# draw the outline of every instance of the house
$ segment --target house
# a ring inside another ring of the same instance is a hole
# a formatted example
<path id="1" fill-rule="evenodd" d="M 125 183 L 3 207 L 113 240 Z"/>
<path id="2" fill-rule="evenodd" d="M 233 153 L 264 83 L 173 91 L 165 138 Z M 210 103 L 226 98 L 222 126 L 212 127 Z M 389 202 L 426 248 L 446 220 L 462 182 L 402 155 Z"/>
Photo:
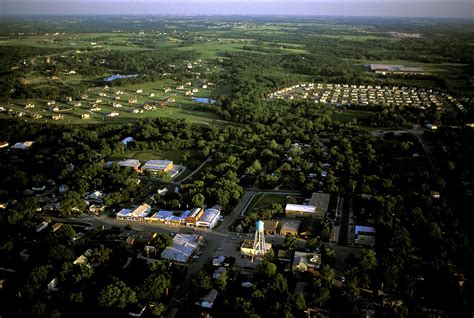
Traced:
<path id="1" fill-rule="evenodd" d="M 289 236 L 297 236 L 298 234 L 301 223 L 301 221 L 299 220 L 286 220 L 281 222 L 282 226 L 281 224 L 280 234 L 282 235 Z"/>
<path id="2" fill-rule="evenodd" d="M 125 138 L 120 142 L 124 145 L 127 146 L 128 144 L 129 143 L 135 140 L 134 139 L 134 138 L 129 136 Z"/>
<path id="3" fill-rule="evenodd" d="M 277 220 L 262 220 L 262 221 L 264 224 L 264 234 L 267 235 L 273 235 L 277 234 L 277 230 L 279 223 L 279 221 Z"/>
<path id="4" fill-rule="evenodd" d="M 328 210 L 330 198 L 330 194 L 324 193 L 313 193 L 309 202 L 309 206 L 313 206 L 315 207 L 315 211 L 313 215 L 315 218 L 320 219 L 324 219 L 325 216 Z"/>
<path id="5" fill-rule="evenodd" d="M 142 170 L 144 170 L 149 171 L 153 173 L 170 171 L 173 167 L 173 162 L 168 160 L 149 160 L 143 165 Z"/>
<path id="6" fill-rule="evenodd" d="M 213 279 L 220 279 L 218 278 L 225 274 L 226 274 L 227 271 L 225 267 L 220 267 L 214 271 L 213 274 Z"/>
<path id="7" fill-rule="evenodd" d="M 354 235 L 355 233 L 354 242 L 356 244 L 368 246 L 374 246 L 375 244 L 375 237 L 376 231 L 374 227 L 368 226 L 356 225 L 355 228 Z"/>
<path id="8" fill-rule="evenodd" d="M 22 142 L 14 143 L 16 144 L 11 147 L 13 149 L 17 149 L 24 150 L 28 149 L 33 145 L 34 141 L 24 141 L 26 142 Z"/>
<path id="9" fill-rule="evenodd" d="M 217 223 L 219 219 L 220 213 L 220 211 L 216 209 L 212 208 L 210 209 L 206 209 L 202 215 L 196 223 L 196 226 L 200 227 L 204 227 L 210 229 L 212 229 Z"/>
<path id="10" fill-rule="evenodd" d="M 289 217 L 313 217 L 316 211 L 316 207 L 315 206 L 305 205 L 291 204 L 287 204 L 285 208 L 286 216 Z"/>
<path id="11" fill-rule="evenodd" d="M 57 287 L 58 283 L 58 278 L 56 277 L 52 279 L 47 285 L 47 290 L 50 292 L 57 291 L 60 289 Z"/>
<path id="12" fill-rule="evenodd" d="M 49 223 L 45 221 L 44 221 L 40 223 L 36 226 L 36 232 L 38 233 L 44 230 L 44 229 L 48 227 Z"/>
<path id="13" fill-rule="evenodd" d="M 203 298 L 201 298 L 199 305 L 204 308 L 209 308 L 209 309 L 213 307 L 214 302 L 218 295 L 218 293 L 216 289 L 212 289 L 209 293 L 208 295 Z"/>
<path id="14" fill-rule="evenodd" d="M 63 223 L 56 223 L 54 224 L 53 224 L 51 228 L 53 233 L 54 232 L 55 232 L 60 229 L 63 225 Z"/>
<path id="15" fill-rule="evenodd" d="M 186 263 L 197 248 L 198 246 L 198 235 L 182 234 L 178 234 L 173 238 L 173 242 L 172 246 L 169 246 L 164 249 L 161 254 L 161 258 L 183 263 Z"/>
<path id="16" fill-rule="evenodd" d="M 214 257 L 212 261 L 212 265 L 215 266 L 221 266 L 223 265 L 226 258 L 224 257 L 226 256 L 217 256 L 219 257 Z"/>
<path id="17" fill-rule="evenodd" d="M 321 263 L 321 254 L 317 252 L 313 253 L 302 252 L 296 251 L 294 257 L 293 261 L 292 268 L 293 271 L 297 271 L 304 272 L 309 270 L 310 269 L 319 268 Z"/>
<path id="18" fill-rule="evenodd" d="M 86 113 L 82 113 L 84 114 L 81 114 L 81 119 L 89 119 L 90 118 L 90 114 Z"/>
<path id="19" fill-rule="evenodd" d="M 3 148 L 5 148 L 9 146 L 9 143 L 5 141 L 0 141 L 0 149 Z"/>
<path id="20" fill-rule="evenodd" d="M 98 214 L 102 213 L 105 210 L 106 206 L 104 205 L 92 205 L 89 207 L 89 211 L 94 214 Z"/>

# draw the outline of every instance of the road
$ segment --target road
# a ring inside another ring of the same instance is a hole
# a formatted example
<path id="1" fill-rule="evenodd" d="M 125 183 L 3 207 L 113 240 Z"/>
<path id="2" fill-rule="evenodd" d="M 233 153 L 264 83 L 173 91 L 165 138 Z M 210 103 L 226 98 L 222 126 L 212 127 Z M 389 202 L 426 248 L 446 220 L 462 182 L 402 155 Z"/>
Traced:
<path id="1" fill-rule="evenodd" d="M 181 180 L 181 181 L 175 183 L 180 183 L 184 182 L 189 179 L 195 174 L 199 171 L 200 171 L 203 166 L 207 163 L 211 161 L 212 161 L 212 157 L 210 155 L 205 161 L 201 163 L 201 165 L 196 168 L 193 172 Z"/>

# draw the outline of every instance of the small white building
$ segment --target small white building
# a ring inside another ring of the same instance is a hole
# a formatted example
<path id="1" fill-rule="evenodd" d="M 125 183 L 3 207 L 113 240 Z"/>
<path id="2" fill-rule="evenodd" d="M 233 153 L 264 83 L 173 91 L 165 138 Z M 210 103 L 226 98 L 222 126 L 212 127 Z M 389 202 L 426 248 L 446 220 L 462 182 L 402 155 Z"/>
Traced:
<path id="1" fill-rule="evenodd" d="M 131 142 L 134 141 L 134 138 L 129 136 L 125 138 L 120 142 L 126 146 Z"/>

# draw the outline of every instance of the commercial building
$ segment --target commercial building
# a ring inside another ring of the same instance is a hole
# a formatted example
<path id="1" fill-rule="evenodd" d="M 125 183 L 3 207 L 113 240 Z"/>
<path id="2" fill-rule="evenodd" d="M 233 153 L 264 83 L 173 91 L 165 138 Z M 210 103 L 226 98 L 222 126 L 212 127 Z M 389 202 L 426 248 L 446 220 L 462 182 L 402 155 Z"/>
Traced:
<path id="1" fill-rule="evenodd" d="M 293 271 L 297 271 L 304 272 L 312 268 L 319 268 L 319 267 L 321 263 L 321 254 L 316 252 L 315 253 L 311 253 L 303 252 L 296 251 L 294 255 L 293 261 L 292 268 Z"/>
<path id="2" fill-rule="evenodd" d="M 309 206 L 313 206 L 315 207 L 315 211 L 313 215 L 315 218 L 320 219 L 324 219 L 325 216 L 328 210 L 330 198 L 330 194 L 324 193 L 313 193 L 311 198 L 309 202 Z"/>
<path id="3" fill-rule="evenodd" d="M 147 217 L 151 210 L 151 206 L 149 204 L 145 203 L 133 209 L 123 209 L 117 213 L 116 218 L 120 220 L 128 220 L 139 221 L 144 220 L 146 216 Z"/>
<path id="4" fill-rule="evenodd" d="M 264 223 L 264 234 L 267 235 L 273 235 L 278 234 L 278 229 L 279 221 L 277 220 L 262 220 Z"/>
<path id="5" fill-rule="evenodd" d="M 166 247 L 161 254 L 161 258 L 178 262 L 185 263 L 187 262 L 198 246 L 198 236 L 194 235 L 178 234 L 173 238 L 173 242 L 172 246 Z"/>
<path id="6" fill-rule="evenodd" d="M 196 222 L 200 219 L 204 212 L 205 211 L 201 208 L 194 208 L 188 216 L 187 216 L 185 221 L 187 226 L 196 226 Z"/>
<path id="7" fill-rule="evenodd" d="M 286 216 L 289 217 L 313 217 L 316 211 L 316 207 L 315 206 L 305 205 L 291 204 L 287 204 L 285 208 Z"/>
<path id="8" fill-rule="evenodd" d="M 298 234 L 301 223 L 301 221 L 299 220 L 284 220 L 286 221 L 282 221 L 281 226 L 280 234 L 283 235 L 293 236 L 297 236 Z"/>
<path id="9" fill-rule="evenodd" d="M 164 160 L 149 160 L 142 166 L 142 170 L 147 171 L 149 171 L 153 173 L 157 173 L 170 171 L 173 167 L 173 163 L 172 161 Z"/>
<path id="10" fill-rule="evenodd" d="M 183 225 L 187 222 L 186 221 L 187 216 L 191 213 L 190 209 L 183 212 L 174 212 L 163 210 L 161 210 L 156 213 L 150 217 L 145 218 L 146 221 L 151 222 L 158 222 L 166 224 L 179 225 Z"/>
<path id="11" fill-rule="evenodd" d="M 196 226 L 200 227 L 204 227 L 210 229 L 212 229 L 217 223 L 219 219 L 220 215 L 220 211 L 216 209 L 212 208 L 208 209 L 206 209 L 202 215 L 196 222 Z"/>

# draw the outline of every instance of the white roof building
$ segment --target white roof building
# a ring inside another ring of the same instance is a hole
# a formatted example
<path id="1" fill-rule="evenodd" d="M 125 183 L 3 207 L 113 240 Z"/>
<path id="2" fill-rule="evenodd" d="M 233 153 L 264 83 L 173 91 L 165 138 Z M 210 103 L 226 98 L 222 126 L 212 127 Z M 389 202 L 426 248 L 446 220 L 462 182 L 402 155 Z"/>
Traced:
<path id="1" fill-rule="evenodd" d="M 127 145 L 131 142 L 134 141 L 134 138 L 129 136 L 129 137 L 124 138 L 121 142 L 122 144 Z"/>
<path id="2" fill-rule="evenodd" d="M 161 258 L 179 262 L 186 263 L 198 246 L 197 237 L 196 235 L 184 234 L 177 234 L 173 239 L 173 245 L 165 248 L 161 254 Z"/>
<path id="3" fill-rule="evenodd" d="M 205 228 L 211 229 L 216 225 L 219 219 L 220 213 L 220 211 L 216 209 L 212 208 L 210 209 L 206 209 L 203 214 L 196 223 L 196 226 L 203 227 L 207 227 Z"/>

